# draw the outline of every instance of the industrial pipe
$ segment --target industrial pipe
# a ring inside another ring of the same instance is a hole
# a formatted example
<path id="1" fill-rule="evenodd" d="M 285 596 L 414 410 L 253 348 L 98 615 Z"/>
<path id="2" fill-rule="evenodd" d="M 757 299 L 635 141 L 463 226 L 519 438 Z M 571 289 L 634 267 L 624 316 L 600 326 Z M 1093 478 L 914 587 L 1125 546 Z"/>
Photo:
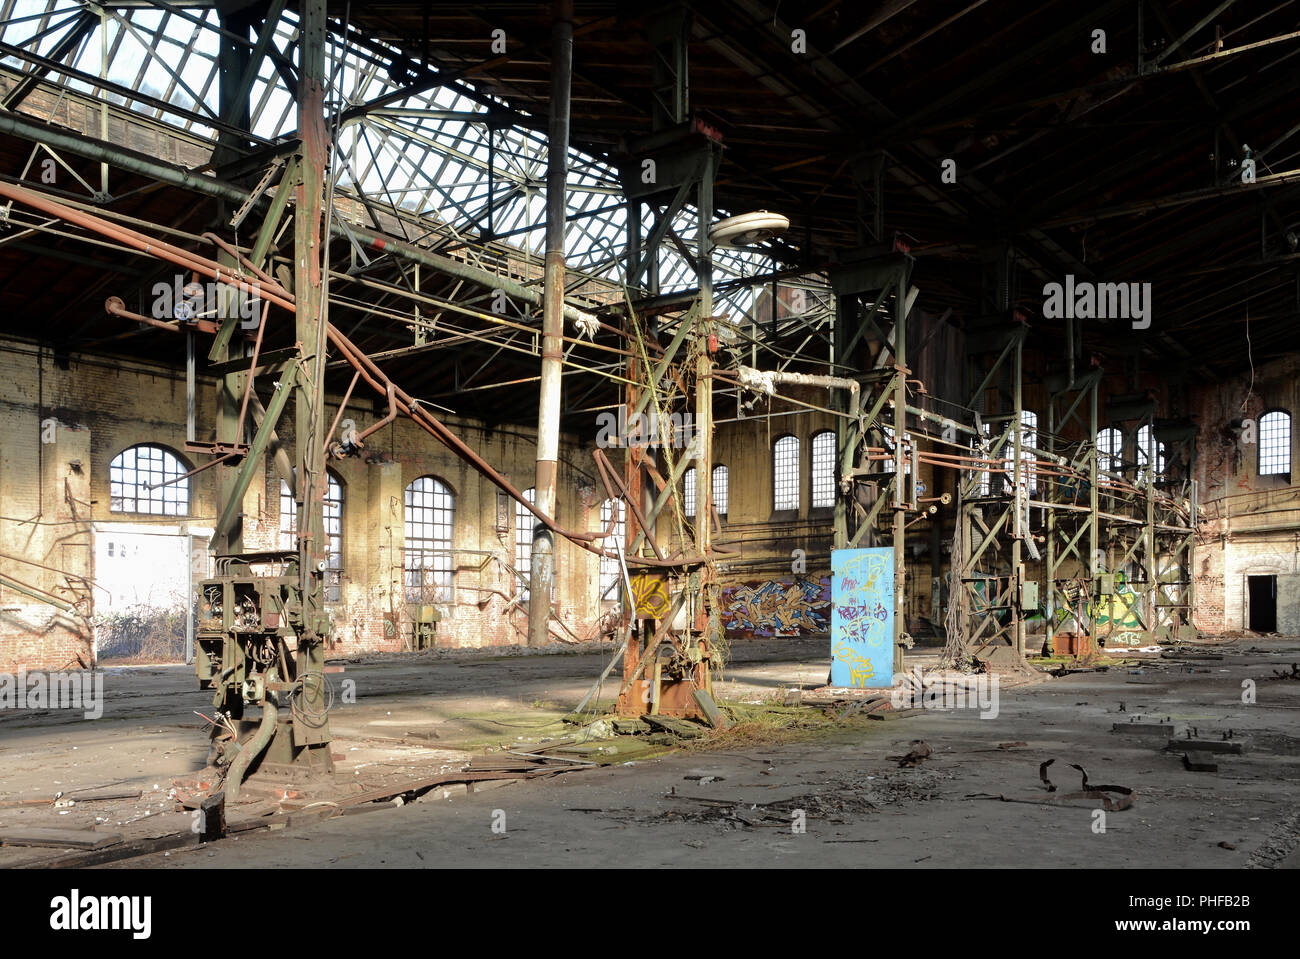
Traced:
<path id="1" fill-rule="evenodd" d="M 236 801 L 239 797 L 243 779 L 253 761 L 267 748 L 274 734 L 278 717 L 278 711 L 267 692 L 262 704 L 262 716 L 258 730 L 250 740 L 240 751 L 232 762 L 226 777 L 226 792 L 229 801 Z M 268 681 L 273 681 L 276 674 L 273 669 L 266 673 Z"/>
<path id="2" fill-rule="evenodd" d="M 516 488 L 453 432 L 386 376 L 371 359 L 346 336 L 327 323 L 324 332 L 352 367 L 358 370 L 371 388 L 386 398 L 391 384 L 399 409 L 473 467 L 478 472 L 521 504 L 549 528 L 589 552 L 614 559 L 616 553 L 591 545 L 601 534 L 568 530 L 527 500 Z M 102 218 L 75 210 L 34 191 L 0 182 L 0 195 L 32 207 L 101 235 L 124 241 L 145 253 L 253 293 L 295 314 L 296 303 L 293 295 L 278 285 L 258 288 L 245 282 L 228 268 L 198 255 L 108 222 Z M 675 567 L 703 562 L 703 557 L 662 560 L 644 557 L 627 557 L 630 563 L 654 567 Z"/>
<path id="3" fill-rule="evenodd" d="M 88 159 L 111 164 L 124 170 L 146 176 L 161 182 L 191 190 L 239 206 L 248 200 L 250 192 L 209 176 L 192 173 L 141 154 L 84 137 L 58 127 L 41 124 L 19 114 L 0 112 L 0 133 L 7 133 Z M 370 250 L 393 255 L 431 268 L 488 289 L 500 289 L 508 296 L 540 307 L 543 297 L 537 291 L 508 277 L 490 273 L 458 260 L 428 251 L 359 225 L 350 225 L 347 231 L 331 216 L 328 225 L 332 234 L 348 241 L 350 235 L 367 245 Z M 581 329 L 593 329 L 599 320 L 592 314 L 566 303 L 563 308 L 564 316 Z"/>

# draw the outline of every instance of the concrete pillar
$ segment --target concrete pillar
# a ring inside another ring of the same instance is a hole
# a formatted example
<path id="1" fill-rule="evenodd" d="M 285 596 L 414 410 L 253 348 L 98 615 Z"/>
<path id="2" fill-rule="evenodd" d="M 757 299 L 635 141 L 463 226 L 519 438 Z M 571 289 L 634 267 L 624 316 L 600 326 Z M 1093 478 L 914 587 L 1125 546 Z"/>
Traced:
<path id="1" fill-rule="evenodd" d="M 536 507 L 547 516 L 555 516 L 561 394 L 563 314 L 565 277 L 564 242 L 567 189 L 567 165 L 573 37 L 573 0 L 553 0 L 552 64 L 547 183 L 547 242 L 544 279 L 542 357 L 536 474 Z M 555 575 L 554 540 L 550 531 L 539 525 L 535 529 L 531 563 L 528 645 L 543 646 L 548 640 L 548 623 L 551 613 L 551 593 Z"/>

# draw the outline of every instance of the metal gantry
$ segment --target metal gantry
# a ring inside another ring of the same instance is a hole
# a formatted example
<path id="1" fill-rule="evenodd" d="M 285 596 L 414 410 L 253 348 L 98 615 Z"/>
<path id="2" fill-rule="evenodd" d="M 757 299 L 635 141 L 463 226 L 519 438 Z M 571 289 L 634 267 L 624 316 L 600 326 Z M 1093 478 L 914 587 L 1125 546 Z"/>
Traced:
<path id="1" fill-rule="evenodd" d="M 711 452 L 718 399 L 734 395 L 739 421 L 747 394 L 793 384 L 830 388 L 840 472 L 832 525 L 835 548 L 891 545 L 895 560 L 895 671 L 901 671 L 908 637 L 909 529 L 952 521 L 948 635 L 957 660 L 1024 657 L 1030 617 L 1042 611 L 1049 649 L 1060 632 L 1110 643 L 1181 637 L 1190 626 L 1195 511 L 1191 435 L 1184 425 L 1158 420 L 1148 399 L 1107 403 L 1109 418 L 1147 427 L 1131 461 L 1103 468 L 1097 450 L 1100 367 L 1081 368 L 1078 329 L 1066 330 L 1066 367 L 1048 376 L 1044 425 L 1028 418 L 1024 392 L 1027 321 L 1013 309 L 1015 252 L 1004 244 L 987 258 L 987 316 L 967 324 L 967 395 L 941 412 L 908 365 L 916 262 L 903 238 L 885 238 L 882 180 L 890 159 L 878 152 L 854 166 L 859 247 L 824 265 L 783 266 L 772 248 L 716 249 L 711 239 L 721 136 L 692 112 L 687 81 L 688 16 L 678 7 L 653 21 L 653 131 L 605 158 L 571 148 L 559 85 L 550 126 L 477 89 L 462 71 L 432 69 L 326 15 L 324 0 L 305 0 L 293 14 L 278 0 L 258 19 L 159 4 L 95 9 L 7 0 L 0 8 L 0 69 L 9 74 L 0 131 L 29 138 L 59 163 L 65 154 L 101 164 L 98 186 L 77 175 L 77 195 L 57 208 L 13 187 L 4 195 L 61 221 L 59 227 L 11 209 L 12 224 L 148 253 L 220 281 L 236 300 L 258 285 L 270 306 L 294 313 L 294 348 L 259 356 L 267 312 L 250 349 L 231 319 L 212 327 L 211 371 L 220 376 L 216 443 L 192 448 L 213 455 L 224 505 L 213 543 L 219 567 L 199 640 L 204 678 L 233 722 L 251 705 L 264 707 L 258 746 L 274 762 L 329 760 L 323 653 L 331 628 L 323 597 L 325 450 L 335 437 L 324 417 L 324 376 L 331 362 L 431 433 L 536 519 L 536 543 L 562 537 L 621 565 L 626 649 L 620 710 L 698 716 L 722 640 Z M 378 367 L 376 362 L 470 343 L 494 351 L 446 395 L 523 383 L 480 381 L 498 354 L 537 357 L 542 388 L 535 504 Z M 609 410 L 591 398 L 613 383 L 627 424 L 652 412 L 658 441 L 648 446 L 621 436 L 622 462 L 597 451 L 606 494 L 626 505 L 626 543 L 557 523 L 554 498 L 559 416 Z M 226 233 L 169 237 L 218 247 L 214 258 L 149 244 L 112 225 L 110 165 L 218 200 Z M 295 453 L 275 460 L 296 501 L 298 548 L 290 555 L 248 554 L 238 528 L 242 496 L 292 400 Z M 164 131 L 208 155 L 189 169 L 119 149 L 102 133 L 110 118 Z M 331 309 L 355 311 L 386 331 L 391 347 L 366 354 L 331 322 Z M 545 640 L 550 601 L 544 546 L 532 562 L 532 641 Z M 73 99 L 97 114 L 100 137 L 40 124 Z M 921 496 L 921 465 L 952 476 L 955 495 Z M 676 495 L 687 469 L 695 467 L 695 522 L 686 523 Z M 557 4 L 556 51 L 572 43 L 571 5 Z M 110 313 L 178 331 L 180 325 L 133 313 L 120 299 Z M 263 408 L 251 381 L 278 376 L 275 398 Z M 781 311 L 781 292 L 799 291 L 803 307 Z M 250 752 L 228 749 L 226 760 L 251 764 Z M 792 394 L 781 398 L 797 408 L 822 408 Z M 672 553 L 658 539 L 665 527 L 678 539 Z M 287 696 L 289 719 L 274 706 Z"/>

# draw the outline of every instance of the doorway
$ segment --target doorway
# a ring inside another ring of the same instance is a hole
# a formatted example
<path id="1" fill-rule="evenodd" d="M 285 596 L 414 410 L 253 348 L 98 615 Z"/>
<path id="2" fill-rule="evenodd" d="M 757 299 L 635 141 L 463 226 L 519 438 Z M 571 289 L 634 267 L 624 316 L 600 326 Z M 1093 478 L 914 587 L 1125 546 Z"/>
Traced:
<path id="1" fill-rule="evenodd" d="M 98 523 L 94 524 L 96 659 L 106 664 L 177 663 L 190 661 L 193 631 L 195 583 L 209 576 L 208 531 L 181 526 L 121 523 Z"/>
<path id="2" fill-rule="evenodd" d="M 1249 616 L 1248 629 L 1257 632 L 1277 632 L 1277 577 L 1273 575 L 1252 575 L 1247 577 L 1248 585 L 1248 604 Z"/>

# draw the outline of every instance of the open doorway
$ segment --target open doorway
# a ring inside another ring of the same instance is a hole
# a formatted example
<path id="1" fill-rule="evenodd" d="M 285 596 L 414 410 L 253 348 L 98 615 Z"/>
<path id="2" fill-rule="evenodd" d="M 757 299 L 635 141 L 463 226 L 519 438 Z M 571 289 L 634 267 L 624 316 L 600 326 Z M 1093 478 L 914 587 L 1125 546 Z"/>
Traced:
<path id="1" fill-rule="evenodd" d="M 1249 629 L 1256 632 L 1277 632 L 1277 577 L 1273 575 L 1251 575 L 1247 577 L 1248 591 Z"/>
<path id="2" fill-rule="evenodd" d="M 97 523 L 94 527 L 95 578 L 97 586 L 95 612 L 96 659 L 106 665 L 178 663 L 188 661 L 192 644 L 195 582 L 209 576 L 208 532 L 179 526 L 121 523 Z"/>

